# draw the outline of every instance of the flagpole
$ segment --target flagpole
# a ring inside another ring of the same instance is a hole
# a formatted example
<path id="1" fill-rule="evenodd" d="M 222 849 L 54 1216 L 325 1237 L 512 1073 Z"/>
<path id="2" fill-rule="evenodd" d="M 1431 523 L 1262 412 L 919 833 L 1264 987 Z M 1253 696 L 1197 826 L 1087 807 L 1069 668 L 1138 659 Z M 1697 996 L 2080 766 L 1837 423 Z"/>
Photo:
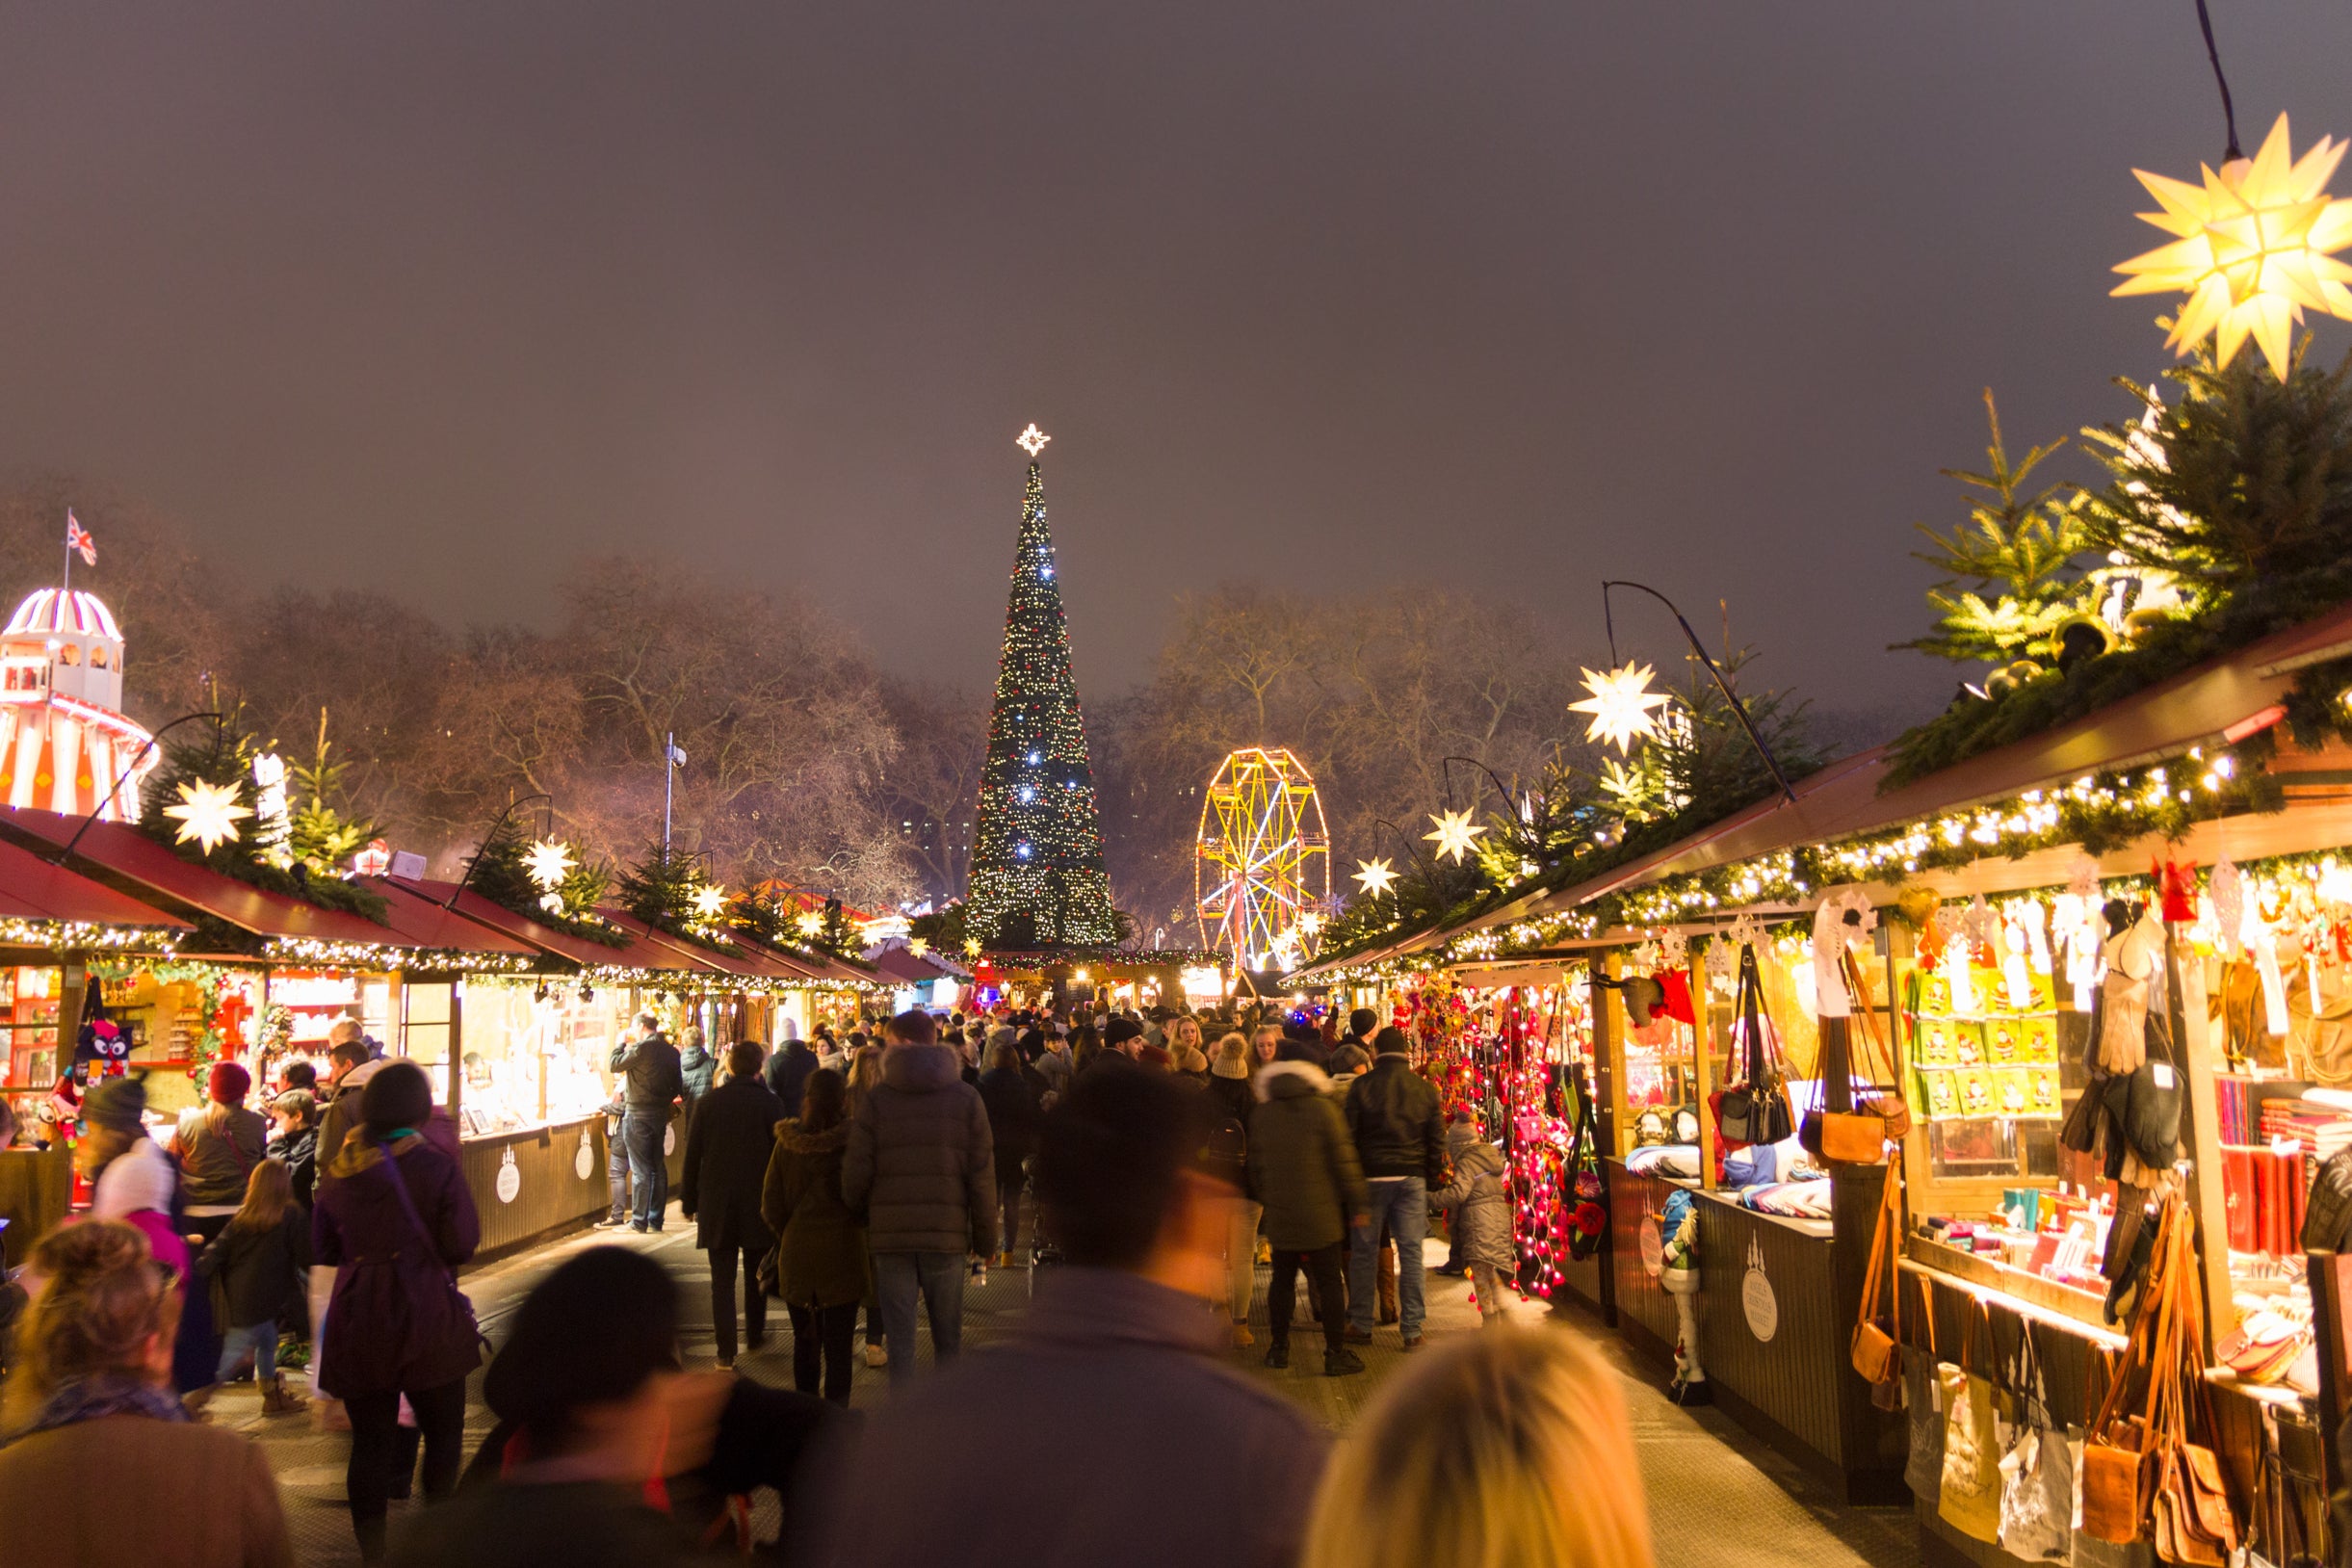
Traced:
<path id="1" fill-rule="evenodd" d="M 68 508 L 69 526 L 65 552 L 64 574 L 64 583 L 61 596 L 69 599 L 71 562 L 74 552 L 71 540 L 71 511 Z"/>

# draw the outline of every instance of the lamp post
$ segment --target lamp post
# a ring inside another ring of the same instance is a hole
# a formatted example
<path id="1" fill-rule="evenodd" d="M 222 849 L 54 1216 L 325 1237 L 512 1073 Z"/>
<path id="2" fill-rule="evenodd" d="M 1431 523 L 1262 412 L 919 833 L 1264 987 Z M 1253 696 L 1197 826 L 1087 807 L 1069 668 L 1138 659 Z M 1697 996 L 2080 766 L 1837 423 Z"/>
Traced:
<path id="1" fill-rule="evenodd" d="M 164 735 L 185 723 L 201 719 L 222 721 L 223 716 L 215 710 L 183 715 L 170 721 L 155 731 L 126 768 L 120 771 L 107 793 L 86 817 L 71 836 L 51 859 L 53 864 L 63 864 L 70 855 L 89 827 L 115 800 L 123 784 L 137 773 L 139 766 L 157 745 Z"/>
<path id="2" fill-rule="evenodd" d="M 1660 592 L 1642 584 L 1622 580 L 1605 580 L 1602 585 L 1604 592 L 1605 628 L 1610 644 L 1612 664 L 1618 663 L 1608 591 L 1615 587 L 1624 587 L 1647 593 L 1668 609 L 1735 714 L 1786 797 L 1792 803 L 1797 800 L 1791 785 L 1756 726 L 1744 704 L 1731 688 L 1720 667 L 1707 652 L 1692 627 L 1675 605 Z"/>

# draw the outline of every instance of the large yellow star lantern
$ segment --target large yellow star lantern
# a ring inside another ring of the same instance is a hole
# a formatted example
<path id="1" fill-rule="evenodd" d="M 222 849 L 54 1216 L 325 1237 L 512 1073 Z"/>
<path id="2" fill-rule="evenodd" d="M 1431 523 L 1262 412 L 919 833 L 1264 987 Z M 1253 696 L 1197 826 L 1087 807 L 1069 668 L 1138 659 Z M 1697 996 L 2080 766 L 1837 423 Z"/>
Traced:
<path id="1" fill-rule="evenodd" d="M 566 845 L 559 841 L 542 840 L 535 843 L 524 856 L 525 868 L 534 884 L 543 892 L 552 892 L 560 888 L 574 867 L 571 852 Z"/>
<path id="2" fill-rule="evenodd" d="M 2299 160 L 2292 158 L 2287 117 L 2282 114 L 2255 157 L 2228 161 L 2219 171 L 2201 165 L 2202 185 L 2134 170 L 2163 210 L 2138 216 L 2178 239 L 2115 267 L 2128 277 L 2111 294 L 2186 293 L 2166 344 L 2182 355 L 2211 334 L 2217 365 L 2227 365 L 2250 334 L 2282 382 L 2288 377 L 2293 331 L 2307 308 L 2352 319 L 2352 267 L 2331 254 L 2352 244 L 2352 199 L 2329 198 L 2325 189 L 2350 143 L 2322 139 Z"/>
<path id="3" fill-rule="evenodd" d="M 976 937 L 971 937 L 966 939 L 963 945 L 963 951 L 966 957 L 970 959 L 976 959 L 980 956 L 982 950 L 982 945 L 980 939 Z"/>
<path id="4" fill-rule="evenodd" d="M 796 926 L 803 936 L 812 939 L 823 936 L 824 928 L 824 917 L 821 912 L 811 909 L 802 912 L 796 920 Z"/>
<path id="5" fill-rule="evenodd" d="M 1630 752 L 1633 739 L 1653 737 L 1657 732 L 1657 719 L 1652 710 L 1663 707 L 1672 700 L 1669 694 L 1650 692 L 1647 687 L 1655 672 L 1652 666 L 1628 664 L 1604 673 L 1585 668 L 1581 673 L 1589 698 L 1569 705 L 1571 711 L 1591 715 L 1586 739 L 1614 745 L 1622 752 Z"/>
<path id="6" fill-rule="evenodd" d="M 729 898 L 721 886 L 706 885 L 693 894 L 693 903 L 697 919 L 705 923 L 715 922 L 723 914 Z"/>
<path id="7" fill-rule="evenodd" d="M 907 944 L 907 951 L 914 957 L 918 959 L 924 958 L 929 951 L 929 944 L 926 939 L 919 937 L 911 937 Z"/>
<path id="8" fill-rule="evenodd" d="M 1360 885 L 1365 896 L 1375 899 L 1386 896 L 1393 890 L 1397 878 L 1390 860 L 1384 858 L 1359 861 L 1359 870 L 1352 876 Z"/>
<path id="9" fill-rule="evenodd" d="M 1484 826 L 1472 825 L 1469 808 L 1457 812 L 1450 811 L 1430 815 L 1436 830 L 1422 836 L 1436 845 L 1435 853 L 1448 858 L 1457 865 L 1475 849 L 1475 839 L 1488 830 Z"/>
<path id="10" fill-rule="evenodd" d="M 164 815 L 179 822 L 175 843 L 196 842 L 202 852 L 209 854 L 219 844 L 236 842 L 240 835 L 238 821 L 252 817 L 254 811 L 239 802 L 237 787 L 201 781 L 181 783 L 176 787 L 181 803 L 164 807 Z"/>

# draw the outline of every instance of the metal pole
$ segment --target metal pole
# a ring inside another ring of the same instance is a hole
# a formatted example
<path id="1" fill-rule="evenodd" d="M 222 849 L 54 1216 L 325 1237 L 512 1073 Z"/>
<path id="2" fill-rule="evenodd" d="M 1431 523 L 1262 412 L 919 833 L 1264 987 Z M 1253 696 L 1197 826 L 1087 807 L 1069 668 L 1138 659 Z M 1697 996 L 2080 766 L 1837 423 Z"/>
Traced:
<path id="1" fill-rule="evenodd" d="M 1661 593 L 1641 584 L 1621 580 L 1611 581 L 1604 580 L 1605 625 L 1608 626 L 1613 659 L 1615 652 L 1607 597 L 1608 589 L 1621 585 L 1649 594 L 1666 607 L 1684 631 L 1694 652 L 1704 665 L 1733 710 L 1786 797 L 1793 804 L 1797 798 L 1790 784 L 1755 725 L 1748 712 L 1678 608 Z"/>
<path id="2" fill-rule="evenodd" d="M 222 713 L 209 711 L 185 715 L 171 720 L 155 731 L 127 767 L 120 771 L 106 794 L 88 815 L 53 859 L 52 864 L 62 864 L 72 852 L 89 827 L 114 801 L 121 787 L 137 773 L 139 766 L 156 746 L 164 735 L 181 724 L 199 719 L 222 720 Z"/>
<path id="3" fill-rule="evenodd" d="M 674 776 L 674 760 L 676 753 L 674 743 L 674 732 L 666 732 L 665 743 L 665 811 L 664 839 L 665 858 L 668 855 L 671 840 L 672 802 L 672 783 Z"/>

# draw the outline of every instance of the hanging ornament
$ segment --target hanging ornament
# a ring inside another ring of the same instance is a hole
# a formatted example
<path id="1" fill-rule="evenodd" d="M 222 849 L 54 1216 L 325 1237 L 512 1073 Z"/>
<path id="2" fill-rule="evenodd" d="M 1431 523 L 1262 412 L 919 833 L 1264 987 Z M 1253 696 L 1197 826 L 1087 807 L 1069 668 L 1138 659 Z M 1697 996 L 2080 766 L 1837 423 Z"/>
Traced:
<path id="1" fill-rule="evenodd" d="M 1945 971 L 1949 982 L 1952 1013 L 1964 1017 L 1974 1016 L 1979 1011 L 1971 962 L 1972 943 L 1963 935 L 1955 934 L 1948 942 L 1944 956 Z"/>
<path id="2" fill-rule="evenodd" d="M 1384 859 L 1359 860 L 1359 870 L 1352 876 L 1360 885 L 1366 897 L 1377 899 L 1391 894 L 1397 879 L 1391 861 Z"/>
<path id="3" fill-rule="evenodd" d="M 179 821 L 175 843 L 196 842 L 203 853 L 209 853 L 222 843 L 235 843 L 240 836 L 237 823 L 253 815 L 252 810 L 239 802 L 237 787 L 199 781 L 182 781 L 176 788 L 182 803 L 165 807 L 163 815 Z"/>
<path id="4" fill-rule="evenodd" d="M 1848 950 L 1868 940 L 1878 920 L 1868 894 L 1857 886 L 1828 889 L 1816 912 L 1812 944 L 1812 966 L 1818 1016 L 1840 1018 L 1850 1016 L 1851 1001 L 1844 976 L 1843 956 Z"/>
<path id="5" fill-rule="evenodd" d="M 1657 939 L 1658 960 L 1661 966 L 1681 970 L 1687 969 L 1689 961 L 1689 943 L 1687 934 L 1679 930 L 1669 929 L 1659 933 Z"/>
<path id="6" fill-rule="evenodd" d="M 2201 185 L 2133 170 L 2163 210 L 2138 216 L 2177 239 L 2115 267 L 2128 277 L 2111 294 L 2185 293 L 2166 345 L 2183 355 L 2210 334 L 2217 365 L 2227 366 L 2250 334 L 2282 382 L 2289 373 L 2293 331 L 2307 308 L 2352 319 L 2352 268 L 2331 254 L 2352 245 L 2352 199 L 2331 198 L 2324 193 L 2348 144 L 2323 138 L 2298 161 L 2291 156 L 2288 118 L 2283 113 L 2254 158 L 2233 157 L 2218 171 L 2201 165 Z"/>
<path id="7" fill-rule="evenodd" d="M 1469 808 L 1457 812 L 1450 811 L 1429 816 L 1437 830 L 1422 836 L 1436 845 L 1436 854 L 1450 859 L 1457 865 L 1475 849 L 1475 839 L 1487 831 L 1485 827 L 1472 824 Z"/>
<path id="8" fill-rule="evenodd" d="M 2216 862 L 2209 875 L 2208 888 L 2220 944 L 2225 956 L 2234 958 L 2241 948 L 2246 915 L 2243 877 L 2232 859 L 2225 853 Z"/>
<path id="9" fill-rule="evenodd" d="M 2032 1011 L 2033 1006 L 2033 990 L 2026 956 L 2028 942 L 2022 921 L 2010 920 L 2005 922 L 2001 944 L 2002 956 L 2001 973 L 2010 1009 L 2019 1012 Z"/>
<path id="10" fill-rule="evenodd" d="M 2197 919 L 2197 882 L 2193 862 L 2169 861 L 2152 857 L 2152 875 L 2157 885 L 2161 907 L 2161 917 L 2166 923 L 2186 924 Z"/>
<path id="11" fill-rule="evenodd" d="M 1652 710 L 1665 706 L 1672 700 L 1668 694 L 1653 693 L 1646 689 L 1655 672 L 1652 666 L 1628 664 L 1605 673 L 1583 668 L 1582 683 L 1591 695 L 1587 699 L 1569 704 L 1570 711 L 1590 714 L 1586 740 L 1612 744 L 1622 752 L 1630 752 L 1634 739 L 1655 737 L 1658 720 Z"/>
<path id="12" fill-rule="evenodd" d="M 568 847 L 560 841 L 541 840 L 536 842 L 524 855 L 525 868 L 534 884 L 544 892 L 553 892 L 562 884 L 573 869 L 573 858 Z"/>

